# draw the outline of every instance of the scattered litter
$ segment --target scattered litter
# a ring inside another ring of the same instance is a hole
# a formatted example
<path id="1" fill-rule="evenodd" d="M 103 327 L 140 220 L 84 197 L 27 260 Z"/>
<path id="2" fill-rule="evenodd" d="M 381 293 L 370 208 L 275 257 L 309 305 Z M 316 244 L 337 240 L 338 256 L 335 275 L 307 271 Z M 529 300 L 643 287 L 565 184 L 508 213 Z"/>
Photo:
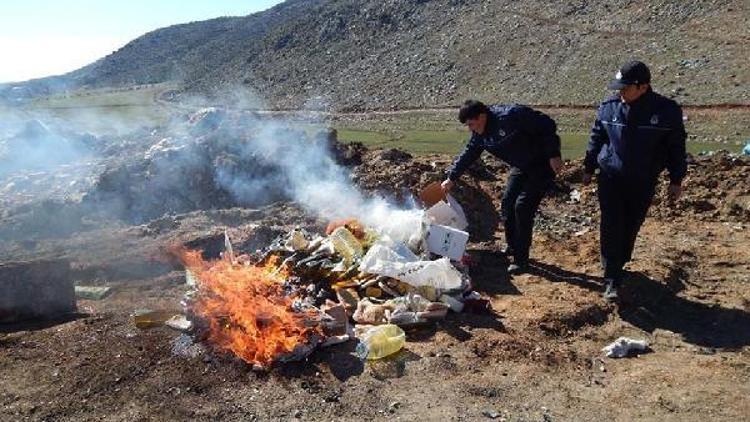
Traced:
<path id="1" fill-rule="evenodd" d="M 320 346 L 324 348 L 343 343 L 349 341 L 352 337 L 348 334 L 342 334 L 344 335 L 336 336 L 330 336 L 326 338 L 327 339 L 323 341 Z"/>
<path id="2" fill-rule="evenodd" d="M 638 353 L 646 351 L 648 348 L 648 342 L 644 340 L 638 340 L 626 337 L 621 337 L 602 349 L 606 356 L 612 358 L 620 358 L 628 356 L 632 352 Z"/>
<path id="3" fill-rule="evenodd" d="M 578 237 L 582 236 L 588 233 L 591 230 L 587 227 L 573 233 L 573 236 Z"/>
<path id="4" fill-rule="evenodd" d="M 205 353 L 205 348 L 199 343 L 195 343 L 192 337 L 186 334 L 181 334 L 173 340 L 171 351 L 173 355 L 188 358 L 195 358 Z"/>
<path id="5" fill-rule="evenodd" d="M 376 359 L 394 353 L 403 347 L 405 336 L 402 328 L 430 324 L 445 318 L 449 310 L 460 312 L 481 298 L 471 288 L 467 267 L 462 264 L 468 233 L 457 228 L 465 228 L 465 215 L 456 201 L 449 197 L 434 207 L 429 217 L 421 210 L 389 211 L 388 219 L 374 229 L 350 218 L 331 222 L 326 229 L 326 236 L 315 236 L 298 227 L 279 236 L 264 248 L 255 248 L 248 254 L 232 247 L 228 233 L 224 234 L 224 251 L 219 259 L 206 261 L 199 250 L 187 250 L 180 256 L 186 268 L 186 283 L 193 288 L 182 297 L 183 312 L 159 311 L 142 311 L 133 315 L 138 328 L 150 328 L 164 324 L 181 331 L 194 331 L 193 336 L 211 342 L 216 349 L 231 352 L 258 370 L 266 370 L 275 364 L 304 359 L 316 348 L 342 343 L 356 337 L 361 340 L 356 353 L 364 359 Z M 436 253 L 445 257 L 434 259 Z"/>
<path id="6" fill-rule="evenodd" d="M 576 203 L 580 202 L 582 197 L 581 192 L 576 189 L 575 189 L 570 192 L 570 202 L 575 203 Z"/>
<path id="7" fill-rule="evenodd" d="M 294 251 L 302 251 L 308 248 L 310 243 L 301 230 L 297 228 L 291 231 L 285 245 L 289 250 Z"/>
<path id="8" fill-rule="evenodd" d="M 360 300 L 352 317 L 354 321 L 361 324 L 376 325 L 384 324 L 388 322 L 392 308 L 390 305 L 372 303 L 368 298 Z"/>
<path id="9" fill-rule="evenodd" d="M 464 308 L 464 302 L 461 301 L 452 296 L 443 294 L 445 295 L 440 296 L 439 300 L 449 306 L 450 310 L 456 313 L 462 312 Z"/>
<path id="10" fill-rule="evenodd" d="M 74 286 L 76 298 L 80 299 L 97 300 L 101 300 L 108 296 L 112 290 L 112 287 L 104 286 Z"/>
<path id="11" fill-rule="evenodd" d="M 362 256 L 363 252 L 362 245 L 352 233 L 345 227 L 339 227 L 333 231 L 329 237 L 333 246 L 335 252 L 342 256 L 344 265 L 351 265 L 354 261 Z"/>
<path id="12" fill-rule="evenodd" d="M 371 360 L 380 359 L 397 352 L 405 345 L 405 332 L 399 327 L 392 324 L 387 324 L 370 328 L 358 337 L 360 341 L 356 348 L 356 354 L 362 360 L 366 359 Z"/>
<path id="13" fill-rule="evenodd" d="M 500 417 L 501 416 L 500 413 L 499 413 L 493 409 L 488 409 L 486 410 L 485 410 L 481 413 L 486 417 L 492 419 L 496 419 Z"/>
<path id="14" fill-rule="evenodd" d="M 197 280 L 194 275 L 193 272 L 186 268 L 185 273 L 185 277 L 186 285 L 191 287 L 195 287 L 197 283 Z"/>
<path id="15" fill-rule="evenodd" d="M 170 318 L 180 315 L 178 312 L 170 311 L 161 311 L 139 310 L 132 314 L 135 326 L 138 328 L 145 329 L 152 328 L 164 325 Z"/>
<path id="16" fill-rule="evenodd" d="M 428 228 L 426 241 L 428 250 L 431 252 L 441 256 L 447 257 L 455 261 L 460 261 L 464 254 L 469 235 L 467 232 L 443 225 L 431 224 Z"/>
<path id="17" fill-rule="evenodd" d="M 191 331 L 193 327 L 193 323 L 189 320 L 183 315 L 176 315 L 166 320 L 164 324 L 169 327 L 179 331 L 186 332 Z"/>
<path id="18" fill-rule="evenodd" d="M 746 155 L 750 156 L 750 140 L 748 140 L 742 151 L 744 155 Z"/>
<path id="19" fill-rule="evenodd" d="M 389 277 L 405 282 L 415 287 L 424 286 L 431 286 L 435 288 L 448 290 L 460 288 L 462 284 L 462 275 L 451 264 L 447 258 L 443 258 L 433 261 L 418 261 L 416 255 L 408 251 L 403 245 L 396 242 L 380 241 L 374 244 L 363 258 L 359 267 L 361 272 Z"/>
<path id="20" fill-rule="evenodd" d="M 468 222 L 461 206 L 452 196 L 448 195 L 447 200 L 440 200 L 428 209 L 425 214 L 431 221 L 434 224 L 448 226 L 463 231 L 468 227 Z"/>

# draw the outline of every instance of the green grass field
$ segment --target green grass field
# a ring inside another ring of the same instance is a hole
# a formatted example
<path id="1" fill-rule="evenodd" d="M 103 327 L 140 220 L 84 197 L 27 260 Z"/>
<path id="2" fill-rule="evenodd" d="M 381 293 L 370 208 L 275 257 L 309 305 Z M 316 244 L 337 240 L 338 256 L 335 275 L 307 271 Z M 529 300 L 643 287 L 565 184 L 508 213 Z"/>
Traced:
<path id="1" fill-rule="evenodd" d="M 379 148 L 399 148 L 414 154 L 436 153 L 453 154 L 460 152 L 468 138 L 467 132 L 454 130 L 408 130 L 391 132 L 373 131 L 341 128 L 337 129 L 339 140 L 345 142 L 360 142 L 370 147 Z M 561 133 L 563 159 L 574 159 L 584 156 L 588 140 L 588 133 L 575 132 L 573 133 Z M 740 152 L 741 146 L 701 142 L 688 142 L 687 146 L 690 153 L 696 154 L 702 151 L 708 151 L 720 149 L 728 149 L 733 152 Z"/>
<path id="2" fill-rule="evenodd" d="M 157 94 L 171 87 L 167 85 L 149 85 L 126 89 L 111 89 L 89 90 L 80 91 L 73 94 L 52 96 L 37 99 L 22 107 L 25 113 L 41 118 L 50 117 L 67 121 L 82 131 L 100 134 L 116 132 L 124 133 L 136 128 L 146 126 L 156 126 L 166 122 L 169 115 L 169 110 L 154 99 Z"/>
<path id="3" fill-rule="evenodd" d="M 13 112 L 36 118 L 52 117 L 68 121 L 83 131 L 99 134 L 115 132 L 124 133 L 138 127 L 155 126 L 166 123 L 170 114 L 169 107 L 155 100 L 159 93 L 174 87 L 167 85 L 150 85 L 124 89 L 83 90 L 72 94 L 47 97 L 38 99 Z M 466 130 L 456 121 L 453 111 L 415 110 L 397 114 L 385 115 L 374 114 L 334 121 L 331 125 L 337 129 L 339 140 L 345 142 L 360 142 L 372 148 L 399 148 L 414 154 L 440 153 L 445 154 L 456 154 L 462 149 L 468 137 Z M 562 140 L 562 156 L 569 159 L 581 157 L 584 153 L 588 137 L 587 128 L 590 123 L 590 111 L 568 111 L 552 110 L 551 114 L 558 122 Z M 744 122 L 747 116 L 736 116 L 730 111 L 720 118 L 711 114 L 704 116 L 696 113 L 688 123 L 688 131 L 703 140 L 711 140 L 718 134 L 726 132 L 723 139 L 738 141 L 742 131 L 729 122 Z M 688 144 L 688 151 L 692 153 L 721 149 L 739 152 L 742 147 L 738 144 L 726 144 L 715 142 L 697 142 L 690 140 Z M 0 109 L 0 120 L 9 117 L 8 110 Z"/>

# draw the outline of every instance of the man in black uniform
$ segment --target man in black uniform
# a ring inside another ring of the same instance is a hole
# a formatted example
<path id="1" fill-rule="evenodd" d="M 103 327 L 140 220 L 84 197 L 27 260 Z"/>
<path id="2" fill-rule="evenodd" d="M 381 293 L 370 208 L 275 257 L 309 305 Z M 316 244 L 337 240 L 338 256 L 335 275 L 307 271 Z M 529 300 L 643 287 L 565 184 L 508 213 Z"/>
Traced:
<path id="1" fill-rule="evenodd" d="M 501 209 L 507 244 L 506 253 L 513 256 L 513 262 L 508 268 L 508 273 L 517 274 L 527 270 L 535 214 L 542 199 L 555 175 L 563 167 L 560 155 L 560 139 L 556 132 L 556 124 L 549 116 L 525 106 L 515 105 L 495 105 L 488 107 L 477 100 L 467 100 L 459 111 L 459 120 L 471 130 L 471 138 L 449 172 L 448 177 L 441 185 L 446 194 L 465 170 L 486 150 L 509 164 L 512 168 L 502 200 Z"/>
<path id="2" fill-rule="evenodd" d="M 634 61 L 624 64 L 608 87 L 620 93 L 603 102 L 598 109 L 586 154 L 583 182 L 587 185 L 598 167 L 598 195 L 601 213 L 600 234 L 601 257 L 605 280 L 604 298 L 611 301 L 617 300 L 617 290 L 623 278 L 623 267 L 631 258 L 636 238 L 654 196 L 659 176 L 663 169 L 668 169 L 670 182 L 667 193 L 670 201 L 678 200 L 682 192 L 682 182 L 687 170 L 685 146 L 686 134 L 684 127 L 681 109 L 677 103 L 652 91 L 650 84 L 651 79 L 648 67 L 643 62 Z"/>

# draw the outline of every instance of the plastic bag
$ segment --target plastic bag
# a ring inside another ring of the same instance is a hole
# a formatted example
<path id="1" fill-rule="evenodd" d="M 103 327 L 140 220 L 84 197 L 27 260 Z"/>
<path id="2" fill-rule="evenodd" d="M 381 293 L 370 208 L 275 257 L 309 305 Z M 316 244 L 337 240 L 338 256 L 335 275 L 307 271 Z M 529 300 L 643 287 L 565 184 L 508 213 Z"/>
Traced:
<path id="1" fill-rule="evenodd" d="M 464 211 L 460 205 L 451 195 L 447 195 L 447 201 L 439 201 L 427 210 L 426 213 L 427 217 L 435 224 L 452 227 L 459 230 L 464 230 L 469 226 Z"/>
<path id="2" fill-rule="evenodd" d="M 648 342 L 644 340 L 638 340 L 626 337 L 621 337 L 602 349 L 606 356 L 612 358 L 620 358 L 628 356 L 632 352 L 642 352 L 648 350 Z"/>
<path id="3" fill-rule="evenodd" d="M 420 261 L 406 262 L 392 261 L 380 259 L 368 259 L 368 262 L 360 266 L 360 271 L 368 273 L 390 277 L 411 285 L 415 287 L 428 286 L 438 289 L 445 290 L 459 289 L 462 285 L 462 275 L 451 264 L 448 258 L 442 258 L 434 261 Z"/>

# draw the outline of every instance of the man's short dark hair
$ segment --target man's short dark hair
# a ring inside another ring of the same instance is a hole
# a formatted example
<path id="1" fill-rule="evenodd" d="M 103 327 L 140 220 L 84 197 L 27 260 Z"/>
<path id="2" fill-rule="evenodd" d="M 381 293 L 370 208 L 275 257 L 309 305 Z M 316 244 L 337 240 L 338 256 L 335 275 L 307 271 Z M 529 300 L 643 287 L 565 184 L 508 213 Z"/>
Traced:
<path id="1" fill-rule="evenodd" d="M 466 100 L 461 108 L 460 108 L 458 116 L 459 121 L 463 124 L 470 119 L 476 119 L 479 115 L 483 113 L 487 114 L 488 110 L 487 106 L 483 103 L 477 100 Z"/>

